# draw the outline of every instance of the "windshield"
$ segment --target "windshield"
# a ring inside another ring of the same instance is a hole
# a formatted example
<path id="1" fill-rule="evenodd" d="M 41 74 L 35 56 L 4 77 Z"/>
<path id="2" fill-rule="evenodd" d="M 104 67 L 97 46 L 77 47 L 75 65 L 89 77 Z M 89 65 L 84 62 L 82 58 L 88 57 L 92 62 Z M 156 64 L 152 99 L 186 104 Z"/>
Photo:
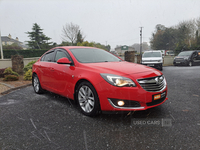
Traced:
<path id="1" fill-rule="evenodd" d="M 119 58 L 108 52 L 104 50 L 98 49 L 83 48 L 80 48 L 76 49 L 70 49 L 70 50 L 78 61 L 82 63 L 90 63 L 107 62 L 113 62 L 122 61 Z"/>
<path id="2" fill-rule="evenodd" d="M 161 57 L 161 52 L 145 52 L 142 57 L 145 57 L 143 58 L 148 57 Z"/>
<path id="3" fill-rule="evenodd" d="M 182 52 L 177 55 L 179 56 L 189 56 L 194 52 L 192 51 L 184 51 L 186 52 Z"/>

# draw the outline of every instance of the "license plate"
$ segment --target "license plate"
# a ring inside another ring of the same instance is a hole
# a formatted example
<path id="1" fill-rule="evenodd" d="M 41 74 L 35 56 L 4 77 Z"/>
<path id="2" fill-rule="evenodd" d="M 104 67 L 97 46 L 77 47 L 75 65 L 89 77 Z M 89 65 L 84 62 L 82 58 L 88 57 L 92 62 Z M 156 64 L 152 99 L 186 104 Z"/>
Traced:
<path id="1" fill-rule="evenodd" d="M 155 66 L 153 64 L 149 64 L 146 66 Z"/>
<path id="2" fill-rule="evenodd" d="M 154 100 L 162 99 L 161 98 L 161 94 L 156 94 L 158 95 L 154 95 Z"/>
<path id="3" fill-rule="evenodd" d="M 154 95 L 153 98 L 153 100 L 158 100 L 164 97 L 165 97 L 166 93 L 167 92 L 162 92 L 164 93 Z"/>
<path id="4" fill-rule="evenodd" d="M 177 62 L 175 63 L 179 63 L 181 62 Z"/>

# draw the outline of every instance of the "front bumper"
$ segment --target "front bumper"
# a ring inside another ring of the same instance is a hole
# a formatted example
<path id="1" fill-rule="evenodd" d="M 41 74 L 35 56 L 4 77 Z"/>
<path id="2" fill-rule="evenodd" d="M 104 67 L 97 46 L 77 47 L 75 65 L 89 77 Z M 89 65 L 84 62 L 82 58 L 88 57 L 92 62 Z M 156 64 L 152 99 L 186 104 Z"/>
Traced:
<path id="1" fill-rule="evenodd" d="M 176 58 L 173 62 L 174 65 L 188 65 L 189 63 L 189 61 L 184 59 L 177 59 L 176 61 Z"/>
<path id="2" fill-rule="evenodd" d="M 162 67 L 162 63 L 141 63 L 144 65 L 158 69 L 161 69 Z"/>
<path id="3" fill-rule="evenodd" d="M 146 91 L 138 84 L 137 83 L 137 87 L 116 87 L 111 85 L 106 82 L 100 84 L 96 87 L 100 102 L 102 112 L 103 111 L 130 111 L 145 110 L 160 105 L 165 102 L 168 98 L 167 97 L 167 85 L 166 87 L 163 91 L 157 92 L 150 92 Z M 159 99 L 156 100 L 155 101 L 153 97 L 156 95 L 160 94 L 164 93 L 165 93 L 165 95 Z M 121 107 L 117 106 L 115 101 L 124 101 L 125 103 L 125 105 Z"/>

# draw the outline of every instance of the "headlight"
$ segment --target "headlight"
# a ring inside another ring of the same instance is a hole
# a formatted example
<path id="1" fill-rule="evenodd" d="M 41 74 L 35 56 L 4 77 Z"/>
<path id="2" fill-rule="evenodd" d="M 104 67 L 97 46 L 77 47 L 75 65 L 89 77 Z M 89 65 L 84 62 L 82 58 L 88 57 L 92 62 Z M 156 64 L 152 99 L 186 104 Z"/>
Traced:
<path id="1" fill-rule="evenodd" d="M 162 60 L 158 60 L 158 62 L 162 62 Z"/>
<path id="2" fill-rule="evenodd" d="M 188 60 L 188 57 L 185 57 L 184 60 Z"/>
<path id="3" fill-rule="evenodd" d="M 104 79 L 109 83 L 114 86 L 121 87 L 136 87 L 136 85 L 131 79 L 124 77 L 116 75 L 110 74 L 101 73 L 100 75 L 104 78 L 102 79 Z"/>

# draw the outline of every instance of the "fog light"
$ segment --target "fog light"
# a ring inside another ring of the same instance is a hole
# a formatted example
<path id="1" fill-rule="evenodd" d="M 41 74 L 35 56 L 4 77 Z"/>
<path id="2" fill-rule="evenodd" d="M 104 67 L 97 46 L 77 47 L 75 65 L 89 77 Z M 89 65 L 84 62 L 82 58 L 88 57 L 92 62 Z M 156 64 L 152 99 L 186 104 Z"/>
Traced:
<path id="1" fill-rule="evenodd" d="M 118 106 L 123 106 L 125 104 L 124 101 L 119 101 L 117 102 Z"/>

